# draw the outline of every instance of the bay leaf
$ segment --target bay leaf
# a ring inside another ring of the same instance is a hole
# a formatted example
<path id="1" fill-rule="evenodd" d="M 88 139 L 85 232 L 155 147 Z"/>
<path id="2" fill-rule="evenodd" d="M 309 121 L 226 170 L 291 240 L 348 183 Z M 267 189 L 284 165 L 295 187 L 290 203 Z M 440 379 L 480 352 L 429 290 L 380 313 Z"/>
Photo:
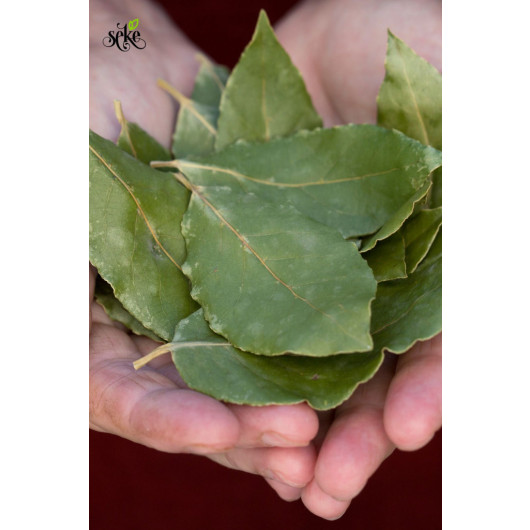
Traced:
<path id="1" fill-rule="evenodd" d="M 115 296 L 111 286 L 99 276 L 97 276 L 94 295 L 97 302 L 102 306 L 109 317 L 114 320 L 120 323 L 137 335 L 144 335 L 156 341 L 162 342 L 160 338 L 150 330 L 146 328 L 126 310 Z"/>
<path id="2" fill-rule="evenodd" d="M 407 277 L 407 269 L 405 259 L 405 242 L 402 232 L 398 231 L 378 244 L 375 248 L 370 251 L 363 254 L 374 274 L 377 283 Z"/>
<path id="3" fill-rule="evenodd" d="M 202 54 L 198 54 L 197 58 L 200 64 L 199 70 L 195 80 L 191 99 L 198 103 L 209 106 L 218 108 L 220 104 L 221 96 L 224 90 L 229 74 L 229 69 L 224 66 L 214 63 Z"/>
<path id="4" fill-rule="evenodd" d="M 432 176 L 433 184 L 428 203 L 430 208 L 436 208 L 442 206 L 442 167 L 439 167 L 434 171 Z"/>
<path id="5" fill-rule="evenodd" d="M 194 184 L 204 186 L 208 185 L 223 186 L 254 193 L 273 202 L 291 202 L 300 212 L 313 219 L 336 229 L 346 238 L 374 233 L 392 219 L 404 203 L 411 203 L 406 215 L 417 200 L 425 195 L 430 184 L 429 173 L 440 165 L 440 152 L 411 139 L 399 132 L 372 125 L 347 125 L 328 129 L 319 129 L 311 132 L 303 131 L 287 138 L 281 138 L 264 143 L 250 143 L 240 142 L 220 152 L 194 160 L 176 160 L 158 165 L 176 167 Z M 400 218 L 398 228 L 404 221 Z"/>
<path id="6" fill-rule="evenodd" d="M 207 154 L 213 151 L 215 140 L 217 133 L 217 121 L 219 113 L 218 107 L 204 104 L 195 101 L 185 96 L 172 86 L 159 78 L 158 85 L 165 90 L 180 104 L 172 142 L 172 152 L 175 157 L 185 157 L 194 155 L 198 156 Z"/>
<path id="7" fill-rule="evenodd" d="M 173 361 L 184 381 L 193 389 L 221 400 L 239 404 L 258 405 L 279 405 L 299 403 L 305 401 L 315 409 L 326 410 L 337 406 L 348 398 L 359 384 L 369 379 L 378 370 L 383 358 L 382 354 L 367 353 L 345 354 L 322 358 L 288 355 L 265 357 L 244 352 L 234 347 L 222 337 L 214 333 L 208 325 L 201 308 L 178 324 L 172 343 L 167 345 L 172 354 Z"/>
<path id="8" fill-rule="evenodd" d="M 199 302 L 212 329 L 240 349 L 263 355 L 279 355 L 286 352 L 312 356 L 324 356 L 338 353 L 371 350 L 372 344 L 369 332 L 370 320 L 370 303 L 375 294 L 376 284 L 371 271 L 354 244 L 344 240 L 338 232 L 304 216 L 289 204 L 269 202 L 251 193 L 241 193 L 225 187 L 199 187 L 184 181 L 193 192 L 182 226 L 188 253 L 183 269 L 192 282 L 191 296 Z"/>
<path id="9" fill-rule="evenodd" d="M 135 123 L 130 122 L 126 120 L 120 102 L 115 99 L 114 105 L 117 118 L 121 126 L 121 130 L 116 144 L 122 149 L 142 162 L 148 164 L 154 160 L 171 160 L 171 153 L 155 139 Z"/>
<path id="10" fill-rule="evenodd" d="M 189 192 L 177 183 L 171 174 L 155 170 L 137 160 L 109 141 L 90 131 L 90 260 L 104 279 L 112 285 L 115 294 L 128 312 L 162 339 L 169 340 L 172 336 L 177 322 L 195 310 L 197 306 L 190 297 L 188 279 L 183 275 L 180 264 L 185 260 L 185 245 L 179 227 L 189 199 Z"/>
<path id="11" fill-rule="evenodd" d="M 441 330 L 441 255 L 436 248 L 442 237 L 437 238 L 426 258 L 409 278 L 378 284 L 376 301 L 373 305 L 372 333 L 374 338 L 374 350 L 368 353 L 341 354 L 323 358 L 287 355 L 268 358 L 244 352 L 234 347 L 222 337 L 216 334 L 206 325 L 202 308 L 178 324 L 173 340 L 167 347 L 180 374 L 191 388 L 219 399 L 233 403 L 255 405 L 288 404 L 306 401 L 317 410 L 331 409 L 339 405 L 355 391 L 359 383 L 367 381 L 376 373 L 382 362 L 384 349 L 400 354 L 407 351 L 418 341 L 430 339 Z"/>
<path id="12" fill-rule="evenodd" d="M 411 48 L 389 31 L 385 68 L 386 73 L 377 98 L 378 114 L 378 124 L 385 127 L 397 129 L 427 145 L 430 145 L 442 151 L 442 77 L 436 68 L 414 52 Z M 441 206 L 442 173 L 440 168 L 433 178 L 433 187 L 431 191 L 430 208 Z"/>
<path id="13" fill-rule="evenodd" d="M 127 121 L 124 115 L 120 101 L 116 100 L 114 102 L 115 114 L 121 126 L 121 130 L 117 142 L 118 147 L 136 158 L 147 165 L 154 160 L 171 160 L 171 153 L 155 139 L 135 123 Z M 137 334 L 149 336 L 155 340 L 161 340 L 154 333 L 148 330 L 134 317 L 128 313 L 119 300 L 115 297 L 111 287 L 102 291 L 101 287 L 104 282 L 102 278 L 98 276 L 98 281 L 96 285 L 96 296 L 97 300 L 111 318 L 120 322 Z"/>
<path id="14" fill-rule="evenodd" d="M 442 207 L 434 209 L 423 209 L 416 215 L 405 223 L 403 229 L 406 251 L 406 267 L 408 273 L 412 273 L 428 252 L 433 242 L 437 235 L 442 223 Z"/>
<path id="15" fill-rule="evenodd" d="M 377 232 L 367 237 L 362 239 L 361 248 L 362 254 L 371 250 L 380 242 L 398 232 L 407 219 L 420 209 L 420 205 L 422 206 L 429 191 L 433 183 L 429 180 L 412 195 L 406 199 L 402 205 L 397 209 L 393 213 L 381 227 Z"/>
<path id="16" fill-rule="evenodd" d="M 430 145 L 440 150 L 442 149 L 442 80 L 441 75 L 434 66 L 418 55 L 400 39 L 395 37 L 389 30 L 387 51 L 385 66 L 386 73 L 377 98 L 378 112 L 378 124 L 385 127 L 398 129 L 410 137 L 418 140 L 426 145 Z"/>
<path id="17" fill-rule="evenodd" d="M 440 228 L 425 258 L 418 265 L 417 269 L 421 269 L 426 267 L 435 261 L 442 258 L 442 225 Z"/>
<path id="18" fill-rule="evenodd" d="M 431 259 L 425 267 L 419 266 L 414 273 L 405 278 L 378 284 L 376 298 L 372 306 L 372 335 L 374 342 L 374 351 L 385 349 L 395 353 L 402 353 L 408 350 L 417 340 L 427 340 L 441 331 L 442 325 L 442 265 L 441 256 Z"/>
<path id="19" fill-rule="evenodd" d="M 158 84 L 178 101 L 180 106 L 176 121 L 172 144 L 172 151 L 174 156 L 179 157 L 208 154 L 214 150 L 215 138 L 217 134 L 217 123 L 220 101 L 229 73 L 228 68 L 213 63 L 203 55 L 198 54 L 197 58 L 200 63 L 200 67 L 195 79 L 194 86 L 191 98 L 185 96 L 165 81 L 159 79 Z"/>
<path id="20" fill-rule="evenodd" d="M 304 128 L 309 130 L 322 126 L 322 121 L 314 108 L 301 75 L 275 36 L 265 12 L 261 11 L 252 40 L 245 49 L 227 81 L 226 88 L 221 98 L 217 137 L 215 141 L 215 150 L 220 150 L 240 139 L 251 141 L 267 141 L 276 137 L 289 135 Z"/>

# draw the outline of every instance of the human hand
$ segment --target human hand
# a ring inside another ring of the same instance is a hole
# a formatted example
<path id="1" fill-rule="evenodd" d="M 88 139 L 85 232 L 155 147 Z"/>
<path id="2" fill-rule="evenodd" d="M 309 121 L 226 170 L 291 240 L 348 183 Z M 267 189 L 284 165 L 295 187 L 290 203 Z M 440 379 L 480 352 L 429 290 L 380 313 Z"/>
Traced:
<path id="1" fill-rule="evenodd" d="M 111 320 L 93 298 L 95 270 L 90 270 L 90 427 L 96 430 L 115 434 L 161 451 L 203 454 L 226 466 L 262 475 L 280 488 L 302 487 L 311 480 L 316 453 L 309 443 L 316 433 L 319 424 L 315 412 L 306 405 L 259 407 L 225 405 L 207 396 L 190 390 L 180 378 L 170 358 L 158 359 L 136 372 L 131 363 L 158 346 L 150 339 L 129 334 L 122 326 Z M 163 144 L 168 144 L 174 122 L 175 110 L 171 99 L 155 85 L 160 76 L 186 93 L 190 91 L 197 68 L 195 56 L 197 50 L 172 24 L 163 12 L 156 6 L 144 1 L 120 2 L 91 1 L 90 106 L 91 129 L 113 141 L 120 131 L 113 110 L 113 98 L 120 98 L 128 120 L 137 122 Z M 140 19 L 140 27 L 157 27 L 144 50 L 131 50 L 125 53 L 102 45 L 102 39 L 118 20 L 123 23 L 134 17 Z"/>
<path id="2" fill-rule="evenodd" d="M 282 20 L 276 28 L 278 37 L 302 74 L 317 110 L 327 126 L 350 122 L 361 123 L 376 123 L 376 97 L 384 76 L 384 62 L 388 28 L 440 70 L 441 64 L 441 4 L 435 0 L 336 0 L 317 1 L 309 0 L 298 6 Z M 415 450 L 426 444 L 441 425 L 441 334 L 429 341 L 418 343 L 409 351 L 399 356 L 387 354 L 384 365 L 372 380 L 358 388 L 352 397 L 334 411 L 320 415 L 321 426 L 315 445 L 318 451 L 313 481 L 297 493 L 310 511 L 326 519 L 338 519 L 386 457 L 390 455 L 395 447 L 404 450 Z M 282 498 L 286 492 L 284 486 L 274 488 Z M 291 497 L 297 492 L 290 490 Z"/>

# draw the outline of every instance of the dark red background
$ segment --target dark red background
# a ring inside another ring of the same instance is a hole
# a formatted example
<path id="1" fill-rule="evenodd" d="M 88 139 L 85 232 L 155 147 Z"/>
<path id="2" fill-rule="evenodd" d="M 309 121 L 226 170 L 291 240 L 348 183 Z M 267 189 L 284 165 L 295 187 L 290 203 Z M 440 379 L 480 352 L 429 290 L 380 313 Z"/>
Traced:
<path id="1" fill-rule="evenodd" d="M 161 453 L 113 436 L 90 431 L 90 525 L 93 530 L 134 530 L 138 529 L 161 530 L 176 528 L 183 530 L 256 530 L 273 528 L 295 530 L 360 528 L 370 530 L 435 530 L 441 528 L 441 432 L 437 434 L 431 443 L 421 450 L 413 453 L 396 452 L 386 460 L 342 518 L 337 521 L 329 522 L 310 514 L 300 501 L 289 503 L 282 501 L 261 478 L 226 469 L 202 457 Z M 215 1 L 175 2 L 164 0 L 161 3 L 187 36 L 216 61 L 231 67 L 236 63 L 240 53 L 251 37 L 260 7 L 265 8 L 273 24 L 296 2 L 256 0 L 225 2 Z"/>
<path id="2" fill-rule="evenodd" d="M 164 530 L 168 529 L 193 530 L 284 530 L 353 529 L 378 530 L 441 530 L 441 432 L 425 448 L 413 453 L 395 451 L 382 465 L 342 518 L 331 523 L 311 514 L 300 501 L 288 503 L 280 499 L 260 477 L 224 468 L 202 457 L 189 455 L 161 453 L 111 435 L 90 432 L 90 526 L 92 530 Z"/>

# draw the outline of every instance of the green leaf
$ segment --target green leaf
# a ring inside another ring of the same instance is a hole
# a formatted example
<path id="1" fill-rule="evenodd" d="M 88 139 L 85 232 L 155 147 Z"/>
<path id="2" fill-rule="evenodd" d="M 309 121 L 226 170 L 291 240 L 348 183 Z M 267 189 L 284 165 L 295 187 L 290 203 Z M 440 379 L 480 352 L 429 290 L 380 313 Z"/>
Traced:
<path id="1" fill-rule="evenodd" d="M 412 273 L 427 254 L 441 226 L 442 220 L 442 207 L 430 210 L 426 209 L 422 210 L 416 215 L 405 223 L 403 229 L 403 233 L 406 249 L 406 267 L 408 273 Z"/>
<path id="2" fill-rule="evenodd" d="M 363 239 L 360 251 L 364 253 L 374 248 L 379 241 L 382 241 L 396 233 L 403 225 L 405 221 L 417 211 L 420 205 L 423 205 L 424 200 L 428 193 L 432 185 L 429 179 L 418 191 L 406 199 L 404 203 L 396 210 L 392 214 L 378 231 L 370 236 Z"/>
<path id="3" fill-rule="evenodd" d="M 217 134 L 217 121 L 219 113 L 219 106 L 221 97 L 229 72 L 226 67 L 211 63 L 206 57 L 198 54 L 197 58 L 200 63 L 200 67 L 195 82 L 191 100 L 163 80 L 158 81 L 159 86 L 165 90 L 179 102 L 180 106 L 175 127 L 172 144 L 172 152 L 175 157 L 198 156 L 208 154 L 214 150 L 215 138 Z"/>
<path id="4" fill-rule="evenodd" d="M 387 281 L 400 278 L 407 278 L 407 272 L 405 258 L 405 242 L 401 231 L 398 231 L 378 244 L 375 248 L 370 251 L 363 254 L 373 272 L 377 282 Z"/>
<path id="5" fill-rule="evenodd" d="M 377 98 L 378 110 L 378 124 L 385 127 L 397 129 L 427 145 L 430 145 L 442 151 L 442 77 L 435 67 L 419 56 L 401 40 L 388 31 L 388 44 L 385 64 L 386 74 Z M 433 177 L 433 188 L 431 192 L 430 207 L 434 208 L 441 205 L 442 174 L 440 168 Z"/>
<path id="6" fill-rule="evenodd" d="M 172 152 L 175 157 L 199 156 L 208 154 L 213 151 L 215 139 L 217 134 L 217 120 L 219 112 L 217 107 L 199 103 L 183 95 L 176 89 L 164 81 L 159 79 L 157 84 L 165 90 L 173 97 L 177 100 L 180 105 L 172 143 Z"/>
<path id="7" fill-rule="evenodd" d="M 209 59 L 198 53 L 197 58 L 200 63 L 200 67 L 196 77 L 191 99 L 198 103 L 212 107 L 219 107 L 221 98 L 223 92 L 230 72 L 225 66 L 212 63 Z"/>
<path id="8" fill-rule="evenodd" d="M 397 129 L 426 145 L 430 145 L 440 150 L 442 149 L 442 81 L 441 74 L 430 64 L 418 55 L 402 41 L 388 31 L 388 44 L 385 64 L 386 74 L 377 98 L 378 108 L 378 124 L 385 127 Z"/>
<path id="9" fill-rule="evenodd" d="M 358 353 L 319 358 L 285 355 L 277 357 L 264 357 L 243 352 L 229 344 L 224 338 L 217 335 L 208 327 L 201 309 L 179 323 L 172 343 L 167 345 L 180 375 L 191 388 L 219 399 L 233 403 L 254 405 L 291 404 L 307 401 L 313 408 L 323 410 L 335 407 L 348 398 L 359 384 L 369 379 L 378 370 L 383 358 L 381 353 Z"/>
<path id="10" fill-rule="evenodd" d="M 428 204 L 430 208 L 436 208 L 442 206 L 442 166 L 433 172 L 432 177 L 433 184 Z"/>
<path id="11" fill-rule="evenodd" d="M 441 329 L 441 246 L 440 232 L 427 257 L 412 275 L 405 279 L 378 284 L 377 297 L 373 305 L 373 318 L 372 331 L 375 345 L 372 352 L 337 355 L 323 358 L 285 355 L 269 358 L 250 354 L 233 347 L 222 337 L 213 333 L 206 324 L 201 309 L 178 324 L 172 344 L 167 345 L 172 352 L 173 360 L 182 377 L 191 388 L 225 401 L 242 404 L 259 405 L 296 403 L 305 400 L 314 408 L 323 410 L 336 407 L 351 395 L 359 384 L 371 378 L 376 372 L 383 360 L 383 349 L 403 354 L 419 340 L 426 340 L 437 334 Z"/>
<path id="12" fill-rule="evenodd" d="M 116 99 L 114 103 L 116 115 L 121 126 L 121 129 L 117 144 L 120 148 L 147 165 L 152 161 L 157 160 L 171 160 L 171 155 L 168 149 L 164 147 L 156 140 L 136 124 L 127 121 L 124 116 L 120 102 Z"/>
<path id="13" fill-rule="evenodd" d="M 95 299 L 104 309 L 108 316 L 112 319 L 124 325 L 135 334 L 146 336 L 156 341 L 163 341 L 155 334 L 146 328 L 126 310 L 115 296 L 111 286 L 98 275 L 96 282 L 95 289 Z"/>
<path id="14" fill-rule="evenodd" d="M 179 229 L 180 223 L 189 198 L 189 193 L 179 185 L 171 174 L 154 170 L 91 131 L 90 142 L 90 258 L 100 274 L 112 286 L 117 297 L 127 310 L 146 327 L 165 340 L 169 340 L 172 336 L 177 322 L 198 308 L 189 295 L 189 284 L 180 267 L 185 257 L 185 244 Z"/>
<path id="15" fill-rule="evenodd" d="M 417 270 L 425 268 L 429 266 L 434 262 L 442 258 L 442 225 L 440 228 L 426 256 L 420 263 L 417 268 Z"/>
<path id="16" fill-rule="evenodd" d="M 278 355 L 286 352 L 312 356 L 324 356 L 338 353 L 370 350 L 372 346 L 369 330 L 371 301 L 375 295 L 376 284 L 371 271 L 353 243 L 344 240 L 339 233 L 302 215 L 291 205 L 270 203 L 251 193 L 242 194 L 227 188 L 193 186 L 188 183 L 193 192 L 182 226 L 189 255 L 182 268 L 192 282 L 192 297 L 200 303 L 212 329 L 223 336 L 240 349 L 263 355 Z"/>
<path id="17" fill-rule="evenodd" d="M 416 341 L 429 339 L 441 331 L 442 325 L 442 305 L 441 300 L 442 290 L 441 255 L 431 260 L 427 266 L 421 266 L 407 278 L 378 284 L 376 299 L 372 306 L 373 315 L 372 320 L 372 335 L 374 342 L 374 351 L 385 349 L 397 353 L 402 353 L 408 350 Z"/>
<path id="18" fill-rule="evenodd" d="M 323 124 L 314 108 L 302 77 L 276 38 L 264 11 L 261 11 L 255 32 L 251 41 L 244 51 L 229 78 L 221 100 L 217 139 L 215 143 L 217 151 L 240 139 L 251 141 L 267 141 L 276 137 L 289 135 L 297 131 L 305 129 L 311 130 Z"/>
<path id="19" fill-rule="evenodd" d="M 390 220 L 405 201 L 414 200 L 417 193 L 425 195 L 430 172 L 440 164 L 440 153 L 433 148 L 424 146 L 400 133 L 372 125 L 349 125 L 298 133 L 290 137 L 252 144 L 241 142 L 222 151 L 195 161 L 182 160 L 161 164 L 176 167 L 194 184 L 224 186 L 257 194 L 273 202 L 289 201 L 301 212 L 313 219 L 336 229 L 346 238 L 373 233 Z"/>

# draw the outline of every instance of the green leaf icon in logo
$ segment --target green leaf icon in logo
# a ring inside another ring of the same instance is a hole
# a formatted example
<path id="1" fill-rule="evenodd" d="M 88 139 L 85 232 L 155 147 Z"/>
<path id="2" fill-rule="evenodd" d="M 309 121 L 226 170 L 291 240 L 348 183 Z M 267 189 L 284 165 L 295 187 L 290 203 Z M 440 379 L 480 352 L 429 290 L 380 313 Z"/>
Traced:
<path id="1" fill-rule="evenodd" d="M 134 19 L 129 21 L 128 24 L 128 29 L 131 31 L 135 30 L 138 25 L 139 21 L 138 17 Z"/>

